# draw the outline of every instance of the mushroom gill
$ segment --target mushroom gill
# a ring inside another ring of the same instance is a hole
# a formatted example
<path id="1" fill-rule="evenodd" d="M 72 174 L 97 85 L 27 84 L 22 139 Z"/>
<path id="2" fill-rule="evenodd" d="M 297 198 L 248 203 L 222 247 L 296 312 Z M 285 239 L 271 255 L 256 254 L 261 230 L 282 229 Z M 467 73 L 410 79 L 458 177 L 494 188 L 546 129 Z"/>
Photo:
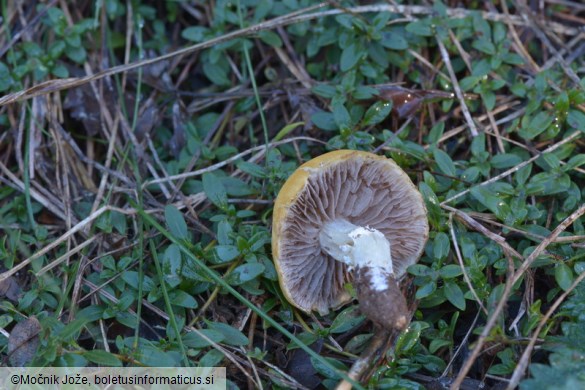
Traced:
<path id="1" fill-rule="evenodd" d="M 415 263 L 422 251 L 425 239 L 421 239 L 420 232 L 428 230 L 426 215 L 420 196 L 408 177 L 393 161 L 381 158 L 368 158 L 359 154 L 354 158 L 341 159 L 320 169 L 304 168 L 309 174 L 303 188 L 289 206 L 283 223 L 280 249 L 281 271 L 289 284 L 289 290 L 299 307 L 307 311 L 316 310 L 323 314 L 327 313 L 330 307 L 336 307 L 346 302 L 350 297 L 343 285 L 352 279 L 346 264 L 335 260 L 321 248 L 318 236 L 325 224 L 338 220 L 345 221 L 355 225 L 373 228 L 383 233 L 390 244 L 395 278 L 401 278 L 409 265 Z"/>

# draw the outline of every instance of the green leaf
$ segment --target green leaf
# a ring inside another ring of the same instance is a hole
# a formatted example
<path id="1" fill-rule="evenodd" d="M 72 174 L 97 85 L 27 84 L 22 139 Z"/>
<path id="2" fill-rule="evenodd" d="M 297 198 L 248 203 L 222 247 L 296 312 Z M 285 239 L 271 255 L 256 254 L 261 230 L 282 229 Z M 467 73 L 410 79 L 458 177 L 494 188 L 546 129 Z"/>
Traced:
<path id="1" fill-rule="evenodd" d="M 70 322 L 63 328 L 59 331 L 58 336 L 62 339 L 66 341 L 72 341 L 75 337 L 76 339 L 78 334 L 81 330 L 88 322 L 88 320 L 83 318 L 77 318 Z"/>
<path id="2" fill-rule="evenodd" d="M 317 372 L 323 375 L 328 378 L 338 380 L 341 378 L 339 374 L 321 361 L 311 357 L 310 360 L 313 366 Z M 324 361 L 325 360 L 334 367 L 343 372 L 347 371 L 347 367 L 342 363 L 336 359 L 324 357 Z"/>
<path id="3" fill-rule="evenodd" d="M 406 50 L 409 46 L 407 41 L 402 34 L 394 32 L 382 32 L 382 37 L 380 41 L 381 45 L 389 49 L 396 50 Z"/>
<path id="4" fill-rule="evenodd" d="M 311 88 L 312 92 L 319 96 L 330 99 L 334 97 L 336 95 L 337 91 L 335 87 L 331 85 L 324 83 L 320 83 Z"/>
<path id="5" fill-rule="evenodd" d="M 264 167 L 254 163 L 240 160 L 236 164 L 237 167 L 244 172 L 249 174 L 254 177 L 260 178 L 264 178 L 266 177 L 266 173 Z"/>
<path id="6" fill-rule="evenodd" d="M 337 130 L 338 128 L 333 114 L 328 112 L 321 111 L 315 113 L 311 116 L 311 120 L 319 129 L 330 131 Z"/>
<path id="7" fill-rule="evenodd" d="M 348 14 L 341 14 L 337 16 L 335 18 L 336 22 L 347 29 L 351 29 L 353 26 L 352 22 L 353 16 Z"/>
<path id="8" fill-rule="evenodd" d="M 449 254 L 450 248 L 450 239 L 446 233 L 440 232 L 436 236 L 433 242 L 433 254 L 435 259 L 439 260 L 445 258 Z"/>
<path id="9" fill-rule="evenodd" d="M 169 299 L 171 303 L 176 306 L 193 309 L 197 308 L 198 304 L 194 297 L 181 290 L 174 290 L 169 292 Z"/>
<path id="10" fill-rule="evenodd" d="M 220 332 L 224 337 L 222 343 L 235 346 L 243 346 L 248 344 L 249 340 L 247 336 L 237 329 L 225 323 L 215 322 L 209 322 L 208 325 L 210 329 Z"/>
<path id="11" fill-rule="evenodd" d="M 487 110 L 491 111 L 494 107 L 496 102 L 496 94 L 491 91 L 482 91 L 480 94 L 483 100 Z"/>
<path id="12" fill-rule="evenodd" d="M 182 265 L 182 257 L 179 246 L 172 244 L 167 247 L 161 260 L 162 264 L 162 270 L 166 281 L 173 287 L 179 284 L 181 280 L 180 279 L 179 275 Z"/>
<path id="13" fill-rule="evenodd" d="M 524 160 L 516 154 L 506 153 L 496 155 L 492 158 L 491 163 L 492 167 L 499 169 L 503 169 L 512 167 L 519 164 Z"/>
<path id="14" fill-rule="evenodd" d="M 226 281 L 231 285 L 240 285 L 254 279 L 263 273 L 265 269 L 264 265 L 260 263 L 247 263 L 241 265 L 237 267 L 227 276 Z"/>
<path id="15" fill-rule="evenodd" d="M 502 60 L 508 64 L 513 65 L 523 65 L 525 62 L 523 58 L 519 55 L 515 53 L 512 53 L 508 52 L 502 55 Z"/>
<path id="16" fill-rule="evenodd" d="M 373 104 L 366 112 L 363 119 L 363 125 L 368 126 L 377 124 L 381 122 L 388 116 L 392 109 L 392 101 L 380 101 Z"/>
<path id="17" fill-rule="evenodd" d="M 70 59 L 79 64 L 83 63 L 86 59 L 86 50 L 82 47 L 78 47 L 68 46 L 65 51 L 66 54 Z"/>
<path id="18" fill-rule="evenodd" d="M 473 139 L 471 145 L 471 151 L 472 155 L 479 158 L 481 156 L 486 152 L 486 145 L 485 134 L 481 133 Z"/>
<path id="19" fill-rule="evenodd" d="M 68 68 L 61 64 L 58 64 L 51 69 L 51 73 L 55 76 L 59 78 L 65 78 L 69 77 L 69 73 Z M 1 82 L 1 77 L 0 79 L 0 84 Z"/>
<path id="20" fill-rule="evenodd" d="M 581 274 L 581 273 L 585 272 L 585 262 L 576 262 L 574 266 L 574 270 L 577 274 Z"/>
<path id="21" fill-rule="evenodd" d="M 334 99 L 332 102 L 333 115 L 335 122 L 340 129 L 349 128 L 351 127 L 351 118 L 349 113 L 343 103 L 339 100 Z"/>
<path id="22" fill-rule="evenodd" d="M 126 283 L 132 287 L 137 290 L 138 288 L 138 272 L 134 271 L 124 271 L 121 276 L 121 277 Z M 142 280 L 142 288 L 144 292 L 148 292 L 155 288 L 155 285 L 151 278 L 146 275 L 143 275 Z"/>
<path id="23" fill-rule="evenodd" d="M 102 350 L 93 350 L 91 351 L 85 351 L 82 355 L 88 360 L 101 366 L 121 367 L 122 365 L 121 361 L 114 355 L 106 351 Z"/>
<path id="24" fill-rule="evenodd" d="M 429 347 L 429 351 L 433 354 L 439 350 L 440 348 L 450 346 L 451 342 L 447 340 L 441 339 L 434 339 L 430 342 Z"/>
<path id="25" fill-rule="evenodd" d="M 439 149 L 435 149 L 434 154 L 435 161 L 436 161 L 440 171 L 445 174 L 456 178 L 456 169 L 454 164 L 448 154 Z"/>
<path id="26" fill-rule="evenodd" d="M 285 137 L 292 131 L 298 127 L 303 125 L 306 123 L 302 122 L 296 122 L 287 125 L 280 130 L 273 139 L 273 142 L 279 141 Z"/>
<path id="27" fill-rule="evenodd" d="M 560 288 L 567 292 L 573 282 L 574 275 L 570 267 L 564 263 L 556 264 L 555 271 L 555 279 Z"/>
<path id="28" fill-rule="evenodd" d="M 272 31 L 268 30 L 263 30 L 265 31 L 262 31 L 258 34 L 261 40 L 265 43 L 273 47 L 281 47 L 282 45 L 282 41 L 279 35 Z"/>
<path id="29" fill-rule="evenodd" d="M 255 1 L 254 14 L 254 21 L 257 22 L 265 18 L 269 15 L 270 11 L 272 11 L 274 5 L 273 0 L 261 0 L 256 2 Z M 211 365 L 214 366 L 216 365 Z"/>
<path id="30" fill-rule="evenodd" d="M 401 355 L 407 353 L 415 348 L 419 342 L 421 334 L 424 328 L 428 328 L 428 326 L 425 322 L 414 321 L 410 325 L 407 331 L 401 333 L 396 342 L 396 354 Z"/>
<path id="31" fill-rule="evenodd" d="M 461 178 L 464 180 L 472 183 L 476 181 L 479 177 L 481 173 L 481 172 L 480 168 L 476 166 L 472 166 L 467 169 L 461 174 Z"/>
<path id="32" fill-rule="evenodd" d="M 229 86 L 231 83 L 228 77 L 228 73 L 227 69 L 223 66 L 209 62 L 205 62 L 203 65 L 203 71 L 206 77 L 212 82 L 217 85 L 222 86 Z"/>
<path id="33" fill-rule="evenodd" d="M 189 239 L 189 235 L 186 223 L 181 212 L 173 205 L 167 205 L 165 208 L 165 219 L 170 231 L 172 235 L 179 239 Z"/>
<path id="34" fill-rule="evenodd" d="M 532 164 L 529 164 L 521 168 L 515 173 L 514 178 L 516 182 L 519 186 L 523 186 L 529 178 L 532 170 Z"/>
<path id="35" fill-rule="evenodd" d="M 470 76 L 463 78 L 460 82 L 460 88 L 464 91 L 468 91 L 470 90 L 481 81 L 481 77 L 479 76 Z"/>
<path id="36" fill-rule="evenodd" d="M 406 31 L 421 36 L 432 36 L 433 33 L 430 20 L 426 19 L 421 19 L 423 20 L 418 20 L 410 23 L 406 25 Z"/>
<path id="37" fill-rule="evenodd" d="M 131 329 L 135 329 L 137 323 L 136 316 L 128 312 L 124 312 L 118 311 L 115 316 L 116 321 L 125 326 Z"/>
<path id="38" fill-rule="evenodd" d="M 312 344 L 320 338 L 320 337 L 317 333 L 313 332 L 313 333 L 305 331 L 302 332 L 297 334 L 297 337 L 303 344 L 308 346 Z M 295 342 L 291 341 L 287 346 L 287 350 L 291 350 L 300 348 L 300 346 Z"/>
<path id="39" fill-rule="evenodd" d="M 575 109 L 571 109 L 568 114 L 567 117 L 567 123 L 572 127 L 580 131 L 585 132 L 585 115 L 582 111 Z"/>
<path id="40" fill-rule="evenodd" d="M 541 172 L 531 177 L 528 183 L 525 187 L 526 193 L 529 195 L 548 195 L 565 192 L 569 189 L 571 182 L 570 177 L 566 174 L 560 175 L 548 172 Z"/>
<path id="41" fill-rule="evenodd" d="M 77 312 L 76 319 L 83 320 L 87 322 L 96 321 L 102 318 L 102 316 L 104 309 L 100 306 L 92 305 L 84 308 Z"/>
<path id="42" fill-rule="evenodd" d="M 493 191 L 485 186 L 473 187 L 470 192 L 472 196 L 491 211 L 499 218 L 503 220 L 511 211 L 509 205 L 505 203 L 502 199 L 495 195 Z"/>
<path id="43" fill-rule="evenodd" d="M 219 258 L 222 262 L 228 262 L 234 259 L 240 255 L 240 252 L 236 245 L 216 245 L 215 248 L 216 253 Z"/>
<path id="44" fill-rule="evenodd" d="M 421 299 L 431 295 L 436 289 L 436 282 L 434 281 L 430 281 L 424 285 L 419 288 L 416 293 L 416 299 Z"/>
<path id="45" fill-rule="evenodd" d="M 585 164 L 585 154 L 579 154 L 570 158 L 566 165 L 564 165 L 562 169 L 566 172 L 570 170 L 578 167 L 584 164 Z"/>
<path id="46" fill-rule="evenodd" d="M 207 329 L 201 329 L 196 332 L 189 332 L 185 334 L 182 338 L 183 343 L 186 347 L 198 349 L 210 346 L 214 343 L 218 343 L 224 341 L 224 335 L 217 330 Z"/>
<path id="47" fill-rule="evenodd" d="M 209 30 L 208 28 L 201 26 L 193 26 L 187 28 L 182 31 L 181 36 L 185 39 L 196 42 L 201 42 L 205 40 L 205 35 Z"/>
<path id="48" fill-rule="evenodd" d="M 437 122 L 431 129 L 428 136 L 428 142 L 431 144 L 436 144 L 440 139 L 443 135 L 445 126 L 445 122 Z"/>
<path id="49" fill-rule="evenodd" d="M 356 99 L 361 100 L 370 99 L 374 96 L 375 96 L 379 95 L 379 91 L 375 88 L 370 86 L 365 86 L 361 85 L 363 86 L 357 86 L 354 92 L 353 93 L 353 97 Z"/>
<path id="50" fill-rule="evenodd" d="M 419 189 L 422 195 L 428 210 L 429 214 L 429 218 L 433 224 L 437 224 L 442 214 L 442 210 L 440 206 L 440 203 L 438 198 L 430 186 L 424 182 L 419 183 Z"/>
<path id="51" fill-rule="evenodd" d="M 479 38 L 481 39 L 474 40 L 472 44 L 472 46 L 476 49 L 485 53 L 489 55 L 494 55 L 496 51 L 496 49 L 493 43 L 489 40 L 485 38 Z"/>
<path id="52" fill-rule="evenodd" d="M 408 267 L 408 272 L 413 275 L 418 276 L 426 276 L 431 275 L 433 271 L 427 266 L 423 264 L 414 264 Z"/>
<path id="53" fill-rule="evenodd" d="M 555 170 L 559 167 L 560 167 L 560 159 L 554 154 L 552 153 L 542 154 L 542 158 L 550 168 L 550 169 Z"/>
<path id="54" fill-rule="evenodd" d="M 342 52 L 340 60 L 340 69 L 342 72 L 346 72 L 355 66 L 360 59 L 362 55 L 363 51 L 359 50 L 357 44 L 353 43 L 344 48 Z"/>
<path id="55" fill-rule="evenodd" d="M 230 245 L 234 242 L 230 236 L 231 235 L 233 231 L 232 226 L 229 221 L 225 220 L 223 220 L 218 223 L 217 228 L 217 240 L 220 245 Z"/>
<path id="56" fill-rule="evenodd" d="M 124 214 L 114 210 L 112 210 L 110 214 L 110 220 L 112 225 L 120 234 L 124 235 L 126 234 L 127 224 L 126 217 Z"/>
<path id="57" fill-rule="evenodd" d="M 168 367 L 175 366 L 177 362 L 176 352 L 172 351 L 167 351 L 169 352 L 162 351 L 158 345 L 141 345 L 134 356 L 144 365 L 148 366 L 161 367 Z"/>
<path id="58" fill-rule="evenodd" d="M 453 282 L 446 282 L 444 288 L 444 292 L 447 299 L 456 307 L 461 310 L 465 310 L 466 305 L 464 296 L 463 292 L 457 284 Z"/>
<path id="59" fill-rule="evenodd" d="M 364 321 L 366 317 L 360 313 L 358 306 L 351 306 L 340 313 L 335 319 L 331 325 L 330 330 L 333 333 L 343 333 L 353 328 L 358 325 Z"/>
<path id="60" fill-rule="evenodd" d="M 198 365 L 200 367 L 213 367 L 220 366 L 222 361 L 225 357 L 224 352 L 217 350 L 213 349 L 209 351 L 199 360 Z"/>
<path id="61" fill-rule="evenodd" d="M 210 201 L 220 209 L 224 209 L 227 205 L 227 194 L 224 186 L 220 179 L 212 173 L 208 172 L 203 174 L 202 179 L 203 189 L 206 195 Z"/>
<path id="62" fill-rule="evenodd" d="M 554 119 L 552 115 L 550 115 L 545 111 L 541 111 L 532 118 L 530 120 L 527 126 L 522 127 L 519 131 L 519 135 L 523 138 L 528 139 L 532 139 L 534 138 L 546 130 L 552 123 Z M 525 120 L 522 121 L 525 122 Z"/>
<path id="63" fill-rule="evenodd" d="M 450 264 L 441 268 L 439 271 L 440 276 L 444 279 L 447 279 L 457 277 L 463 274 L 463 272 L 460 266 L 455 264 Z"/>
<path id="64" fill-rule="evenodd" d="M 568 112 L 570 108 L 570 100 L 567 91 L 561 91 L 557 97 L 555 104 L 554 102 L 555 110 L 559 113 L 568 113 Z"/>
<path id="65" fill-rule="evenodd" d="M 10 88 L 14 81 L 13 82 L 9 68 L 2 62 L 0 62 L 0 92 L 4 91 Z"/>

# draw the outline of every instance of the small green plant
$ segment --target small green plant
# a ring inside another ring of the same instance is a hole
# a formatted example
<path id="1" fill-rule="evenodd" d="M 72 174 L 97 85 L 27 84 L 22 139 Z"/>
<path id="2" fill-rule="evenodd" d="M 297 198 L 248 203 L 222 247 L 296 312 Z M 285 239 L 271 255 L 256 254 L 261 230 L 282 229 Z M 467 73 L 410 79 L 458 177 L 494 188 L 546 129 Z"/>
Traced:
<path id="1" fill-rule="evenodd" d="M 332 389 L 368 344 L 374 331 L 354 304 L 322 316 L 305 314 L 288 305 L 281 291 L 271 253 L 272 204 L 284 182 L 301 163 L 329 150 L 345 148 L 372 151 L 395 160 L 416 183 L 425 200 L 431 231 L 422 259 L 408 270 L 416 308 L 410 329 L 399 335 L 366 385 L 376 389 L 424 388 L 423 378 L 455 380 L 464 354 L 483 342 L 468 376 L 491 385 L 514 374 L 529 337 L 541 326 L 538 338 L 544 340 L 520 388 L 578 388 L 583 382 L 583 284 L 578 285 L 558 313 L 544 321 L 546 311 L 583 273 L 585 228 L 579 211 L 584 198 L 585 78 L 579 58 L 572 57 L 577 28 L 548 22 L 576 10 L 570 2 L 545 9 L 541 23 L 528 25 L 510 2 L 510 20 L 499 7 L 456 10 L 436 1 L 433 6 L 343 1 L 308 9 L 314 2 L 257 0 L 201 2 L 168 2 L 104 0 L 85 5 L 64 1 L 34 7 L 3 2 L 0 74 L 0 152 L 0 263 L 4 277 L 0 284 L 0 356 L 10 364 L 77 366 L 167 365 L 226 366 L 234 373 L 244 361 L 254 387 L 291 388 L 310 376 Z M 30 320 L 39 334 L 34 354 L 12 361 L 8 337 Z M 294 354 L 306 372 L 287 366 Z M 96 79 L 67 79 L 84 75 L 90 68 Z M 232 377 L 233 387 L 251 386 Z M 140 65 L 165 54 L 165 60 Z M 173 50 L 191 48 L 179 56 Z"/>
<path id="2" fill-rule="evenodd" d="M 585 382 L 585 342 L 582 332 L 585 319 L 583 315 L 585 307 L 585 286 L 581 283 L 576 288 L 569 299 L 565 302 L 559 315 L 565 318 L 561 325 L 562 334 L 550 337 L 543 347 L 552 352 L 549 356 L 549 364 L 536 363 L 530 364 L 530 371 L 532 378 L 523 380 L 520 385 L 520 389 L 569 389 L 583 386 Z"/>

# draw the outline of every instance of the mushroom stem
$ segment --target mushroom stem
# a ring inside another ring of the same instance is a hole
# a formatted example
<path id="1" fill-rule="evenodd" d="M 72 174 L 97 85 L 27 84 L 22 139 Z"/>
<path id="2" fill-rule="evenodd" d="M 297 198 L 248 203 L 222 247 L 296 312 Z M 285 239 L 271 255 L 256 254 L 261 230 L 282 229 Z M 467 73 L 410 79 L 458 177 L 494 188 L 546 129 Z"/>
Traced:
<path id="1" fill-rule="evenodd" d="M 375 324 L 386 330 L 404 330 L 408 324 L 408 308 L 406 300 L 400 289 L 398 283 L 391 274 L 385 281 L 386 289 L 382 290 L 377 290 L 372 287 L 372 270 L 366 267 L 362 267 L 355 270 L 354 284 L 361 311 Z"/>
<path id="2" fill-rule="evenodd" d="M 373 329 L 374 333 L 369 344 L 353 364 L 347 375 L 355 381 L 365 383 L 372 374 L 375 369 L 386 356 L 387 351 L 393 347 L 394 342 L 399 335 L 406 327 L 415 310 L 415 305 L 409 307 L 405 307 L 404 315 L 400 316 L 405 320 L 401 327 L 386 327 L 375 324 Z M 350 390 L 352 387 L 351 383 L 346 380 L 341 380 L 335 390 Z M 413 290 L 407 290 L 408 301 L 412 300 L 414 292 Z M 406 305 L 406 300 L 401 292 L 399 295 Z M 358 286 L 358 299 L 362 299 L 361 298 Z M 398 290 L 401 287 L 397 286 Z"/>
<path id="3" fill-rule="evenodd" d="M 393 270 L 390 243 L 386 238 L 383 233 L 378 230 L 368 226 L 364 227 L 355 225 L 344 219 L 338 219 L 325 223 L 319 235 L 319 239 L 321 247 L 325 252 L 335 259 L 344 263 L 351 268 L 357 268 L 366 267 L 370 269 L 371 279 L 373 288 L 380 291 L 387 289 L 386 280 L 388 275 L 393 275 Z"/>
<path id="4" fill-rule="evenodd" d="M 321 246 L 323 250 L 335 259 L 344 263 L 354 270 L 354 283 L 360 304 L 360 309 L 370 320 L 386 329 L 404 329 L 408 322 L 406 317 L 407 307 L 405 299 L 400 291 L 393 273 L 391 254 L 389 242 L 381 232 L 370 227 L 363 227 L 357 226 L 343 219 L 338 219 L 325 224 L 319 236 Z"/>
<path id="5" fill-rule="evenodd" d="M 376 326 L 375 332 L 367 348 L 362 353 L 360 357 L 355 361 L 347 375 L 352 379 L 356 381 L 361 382 L 365 373 L 383 357 L 389 347 L 391 332 L 383 329 L 377 329 Z M 337 385 L 336 390 L 348 390 L 352 389 L 352 384 L 344 379 Z"/>

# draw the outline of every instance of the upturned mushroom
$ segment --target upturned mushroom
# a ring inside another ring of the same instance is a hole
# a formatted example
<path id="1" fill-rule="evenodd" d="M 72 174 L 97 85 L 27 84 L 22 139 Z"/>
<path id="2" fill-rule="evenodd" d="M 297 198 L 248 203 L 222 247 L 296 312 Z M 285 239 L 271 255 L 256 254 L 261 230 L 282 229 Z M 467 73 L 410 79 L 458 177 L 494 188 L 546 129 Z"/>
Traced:
<path id="1" fill-rule="evenodd" d="M 344 285 L 353 281 L 361 311 L 378 326 L 388 330 L 405 328 L 409 321 L 406 302 L 397 283 L 405 274 L 408 267 L 418 261 L 428 237 L 428 221 L 422 197 L 408 176 L 393 160 L 363 151 L 339 150 L 322 155 L 301 165 L 285 183 L 275 201 L 272 232 L 272 249 L 282 291 L 291 304 L 306 312 L 317 311 L 321 314 L 327 314 L 331 308 L 337 308 L 353 299 Z"/>

